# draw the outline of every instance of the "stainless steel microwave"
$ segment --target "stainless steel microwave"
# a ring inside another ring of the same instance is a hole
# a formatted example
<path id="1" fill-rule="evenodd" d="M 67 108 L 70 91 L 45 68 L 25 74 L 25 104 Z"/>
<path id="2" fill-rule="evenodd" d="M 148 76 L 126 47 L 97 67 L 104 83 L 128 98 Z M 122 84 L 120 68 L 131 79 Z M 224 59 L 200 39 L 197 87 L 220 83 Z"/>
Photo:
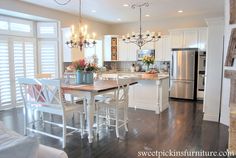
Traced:
<path id="1" fill-rule="evenodd" d="M 146 50 L 139 50 L 137 55 L 138 57 L 137 56 L 138 60 L 143 60 L 141 59 L 145 56 L 151 56 L 155 58 L 155 49 L 150 49 Z"/>

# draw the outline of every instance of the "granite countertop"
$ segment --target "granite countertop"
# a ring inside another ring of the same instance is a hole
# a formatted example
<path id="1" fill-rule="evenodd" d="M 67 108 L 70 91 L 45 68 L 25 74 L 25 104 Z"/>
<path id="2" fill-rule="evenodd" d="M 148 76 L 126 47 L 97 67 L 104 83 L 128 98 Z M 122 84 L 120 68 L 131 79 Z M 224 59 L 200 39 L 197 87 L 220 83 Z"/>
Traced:
<path id="1" fill-rule="evenodd" d="M 144 72 L 129 72 L 119 71 L 113 72 L 115 71 L 110 72 L 112 71 L 106 71 L 108 72 L 103 72 L 104 76 L 106 74 L 112 74 L 121 76 L 134 78 L 138 80 L 161 80 L 169 78 L 169 74 L 165 73 L 151 74 L 147 74 Z"/>

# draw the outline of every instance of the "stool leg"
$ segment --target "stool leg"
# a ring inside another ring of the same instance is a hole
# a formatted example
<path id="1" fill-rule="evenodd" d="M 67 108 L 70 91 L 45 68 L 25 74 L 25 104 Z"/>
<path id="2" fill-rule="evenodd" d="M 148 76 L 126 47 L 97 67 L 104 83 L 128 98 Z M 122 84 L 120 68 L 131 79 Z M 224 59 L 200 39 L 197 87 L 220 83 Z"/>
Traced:
<path id="1" fill-rule="evenodd" d="M 118 115 L 118 108 L 116 107 L 115 115 L 116 117 L 116 127 L 115 125 L 116 131 L 116 135 L 118 139 L 119 137 L 119 127 L 118 129 L 119 124 L 118 126 L 119 121 L 118 118 L 119 120 Z"/>

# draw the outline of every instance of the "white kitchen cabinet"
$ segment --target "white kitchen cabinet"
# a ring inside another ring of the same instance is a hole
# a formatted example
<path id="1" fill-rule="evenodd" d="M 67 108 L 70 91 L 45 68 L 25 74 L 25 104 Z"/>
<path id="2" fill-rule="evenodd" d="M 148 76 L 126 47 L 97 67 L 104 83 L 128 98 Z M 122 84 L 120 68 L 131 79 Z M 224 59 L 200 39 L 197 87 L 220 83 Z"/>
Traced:
<path id="1" fill-rule="evenodd" d="M 170 39 L 171 41 L 170 48 L 198 48 L 201 50 L 206 50 L 207 48 L 207 28 L 192 28 L 190 29 L 186 29 L 170 30 Z"/>
<path id="2" fill-rule="evenodd" d="M 150 49 L 155 49 L 155 42 L 150 42 L 146 43 L 141 49 L 143 50 Z"/>
<path id="3" fill-rule="evenodd" d="M 155 60 L 158 61 L 162 61 L 164 57 L 163 58 L 164 52 L 163 54 L 164 50 L 163 46 L 164 40 L 162 37 L 161 40 L 160 38 L 157 42 L 156 40 L 155 47 Z"/>
<path id="4" fill-rule="evenodd" d="M 105 35 L 104 38 L 104 61 L 117 61 L 118 59 L 118 36 L 116 35 Z"/>
<path id="5" fill-rule="evenodd" d="M 182 30 L 178 30 L 176 31 L 170 31 L 170 36 L 171 44 L 171 48 L 183 48 L 183 46 L 184 32 Z"/>
<path id="6" fill-rule="evenodd" d="M 118 60 L 121 61 L 136 61 L 137 59 L 137 52 L 139 48 L 138 47 L 138 46 L 132 43 L 126 43 L 121 39 L 119 39 L 118 42 Z"/>
<path id="7" fill-rule="evenodd" d="M 139 48 L 136 44 L 130 43 L 128 45 L 127 60 L 130 61 L 136 61 L 137 59 L 137 52 L 139 49 Z"/>
<path id="8" fill-rule="evenodd" d="M 206 28 L 200 28 L 198 34 L 199 32 L 198 41 L 198 48 L 202 51 L 206 51 L 207 49 L 207 45 L 208 41 L 207 43 L 208 37 L 208 29 Z"/>
<path id="9" fill-rule="evenodd" d="M 128 45 L 129 44 L 125 43 L 122 39 L 119 39 L 118 42 L 118 60 L 121 61 L 126 61 L 127 59 Z"/>
<path id="10" fill-rule="evenodd" d="M 184 30 L 183 33 L 184 31 L 184 35 L 183 38 L 184 36 L 183 43 L 183 48 L 197 48 L 198 46 L 198 30 L 196 29 L 191 29 L 189 30 Z"/>
<path id="11" fill-rule="evenodd" d="M 171 59 L 171 51 L 170 44 L 170 40 L 169 36 L 163 36 L 163 44 L 162 42 L 163 50 L 163 61 L 170 61 Z"/>
<path id="12" fill-rule="evenodd" d="M 155 111 L 156 114 L 159 114 L 169 107 L 169 93 L 168 89 L 169 85 L 169 78 L 162 78 L 164 79 L 152 80 L 138 80 L 138 84 L 135 85 L 130 87 L 129 94 L 129 107 L 134 108 L 146 110 Z"/>
<path id="13" fill-rule="evenodd" d="M 70 40 L 71 30 L 69 27 L 67 28 L 63 28 L 62 30 L 62 34 L 63 50 L 63 61 L 66 62 L 72 62 L 72 49 L 68 47 L 65 43 Z"/>
<path id="14" fill-rule="evenodd" d="M 158 61 L 170 61 L 171 59 L 171 54 L 170 43 L 170 39 L 168 35 L 164 35 L 166 36 L 162 36 L 162 38 L 160 40 L 156 41 L 155 46 L 155 60 Z"/>

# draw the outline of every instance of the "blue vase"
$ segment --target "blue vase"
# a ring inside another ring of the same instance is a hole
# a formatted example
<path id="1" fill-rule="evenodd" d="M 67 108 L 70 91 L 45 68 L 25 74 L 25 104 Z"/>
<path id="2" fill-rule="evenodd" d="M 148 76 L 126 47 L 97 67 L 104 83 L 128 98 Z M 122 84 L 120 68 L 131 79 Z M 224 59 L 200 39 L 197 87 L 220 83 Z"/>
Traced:
<path id="1" fill-rule="evenodd" d="M 84 83 L 84 72 L 82 71 L 77 70 L 76 73 L 76 84 L 80 84 Z"/>
<path id="2" fill-rule="evenodd" d="M 92 71 L 90 72 L 86 72 L 84 73 L 85 77 L 85 83 L 88 84 L 93 84 L 94 80 L 94 76 Z"/>

